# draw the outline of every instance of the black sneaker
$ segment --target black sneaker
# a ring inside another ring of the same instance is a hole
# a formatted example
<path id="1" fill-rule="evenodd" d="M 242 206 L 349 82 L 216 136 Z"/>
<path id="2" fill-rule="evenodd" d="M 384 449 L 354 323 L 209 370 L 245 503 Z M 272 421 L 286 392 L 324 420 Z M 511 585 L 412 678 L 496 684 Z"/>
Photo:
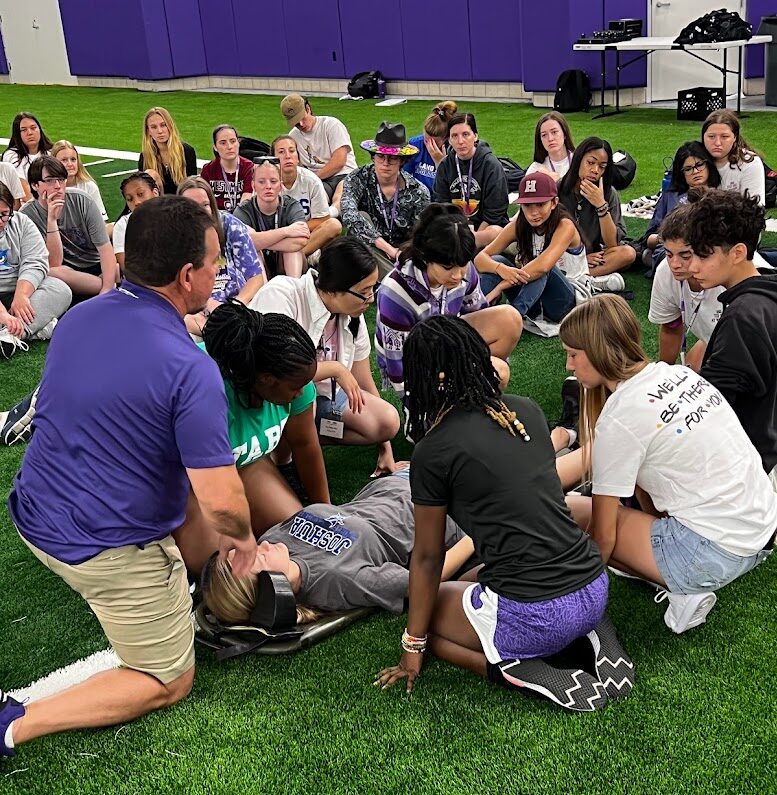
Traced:
<path id="1" fill-rule="evenodd" d="M 575 441 L 568 449 L 573 450 L 579 448 L 579 414 L 580 394 L 579 381 L 573 376 L 566 378 L 562 386 L 561 392 L 562 400 L 562 412 L 556 426 L 566 429 L 575 431 L 578 435 Z"/>
<path id="2" fill-rule="evenodd" d="M 489 664 L 489 680 L 498 682 L 497 675 L 501 674 L 503 685 L 510 688 L 524 688 L 547 698 L 565 709 L 588 712 L 602 709 L 608 703 L 608 696 L 604 684 L 592 675 L 581 669 L 565 669 L 553 667 L 539 657 L 525 660 L 504 661 L 494 665 Z"/>
<path id="3" fill-rule="evenodd" d="M 10 724 L 25 714 L 25 708 L 22 703 L 0 690 L 0 757 L 11 757 L 15 755 L 14 749 L 6 745 L 5 740 L 5 734 Z"/>
<path id="4" fill-rule="evenodd" d="M 40 387 L 38 386 L 34 391 L 25 397 L 17 404 L 9 410 L 0 430 L 0 443 L 9 446 L 19 443 L 26 443 L 30 439 L 33 429 L 32 421 L 35 414 L 35 408 Z"/>

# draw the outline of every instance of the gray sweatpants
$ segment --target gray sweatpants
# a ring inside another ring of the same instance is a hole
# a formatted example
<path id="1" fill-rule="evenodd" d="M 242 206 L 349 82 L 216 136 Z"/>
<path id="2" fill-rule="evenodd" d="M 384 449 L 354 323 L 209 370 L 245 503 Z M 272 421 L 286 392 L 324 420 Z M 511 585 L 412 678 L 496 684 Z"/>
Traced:
<path id="1" fill-rule="evenodd" d="M 54 317 L 59 318 L 69 306 L 72 300 L 72 293 L 68 285 L 59 279 L 47 275 L 29 299 L 36 317 L 32 323 L 26 326 L 26 338 L 31 337 L 47 325 Z M 0 302 L 9 310 L 14 297 L 13 292 L 0 293 Z"/>

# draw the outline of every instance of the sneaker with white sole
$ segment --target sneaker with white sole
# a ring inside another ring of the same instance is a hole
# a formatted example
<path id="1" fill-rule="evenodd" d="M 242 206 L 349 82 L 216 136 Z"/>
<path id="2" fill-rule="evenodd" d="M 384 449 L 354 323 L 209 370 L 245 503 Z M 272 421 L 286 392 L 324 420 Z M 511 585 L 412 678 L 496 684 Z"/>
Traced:
<path id="1" fill-rule="evenodd" d="M 46 341 L 51 339 L 55 328 L 58 322 L 58 318 L 53 318 L 52 320 L 31 337 L 31 339 L 39 341 Z"/>
<path id="2" fill-rule="evenodd" d="M 717 596 L 713 591 L 687 595 L 671 593 L 663 589 L 656 596 L 654 600 L 657 604 L 668 599 L 669 604 L 664 615 L 664 623 L 674 632 L 679 634 L 705 623 L 707 616 L 717 601 Z"/>
<path id="3" fill-rule="evenodd" d="M 635 680 L 634 664 L 619 642 L 614 625 L 606 614 L 596 627 L 586 635 L 592 646 L 595 657 L 595 664 L 598 680 L 603 683 L 609 699 L 623 697 L 629 694 L 633 688 Z"/>
<path id="4" fill-rule="evenodd" d="M 0 357 L 9 359 L 19 350 L 25 352 L 29 350 L 29 346 L 24 341 L 13 335 L 4 327 L 0 329 Z"/>
<path id="5" fill-rule="evenodd" d="M 609 700 L 604 683 L 582 669 L 555 668 L 540 658 L 531 658 L 524 660 L 503 661 L 497 664 L 487 663 L 488 679 L 511 689 L 516 688 L 525 689 L 550 700 L 567 710 L 589 712 L 604 708 Z"/>
<path id="6" fill-rule="evenodd" d="M 11 757 L 15 756 L 15 750 L 10 746 L 6 744 L 5 737 L 9 726 L 13 722 L 24 715 L 26 711 L 23 704 L 6 693 L 0 690 L 0 757 Z"/>
<path id="7" fill-rule="evenodd" d="M 612 273 L 607 275 L 591 277 L 591 283 L 594 293 L 609 292 L 620 292 L 625 290 L 625 281 L 623 277 L 620 273 Z"/>
<path id="8" fill-rule="evenodd" d="M 0 443 L 9 446 L 19 443 L 26 443 L 32 434 L 33 426 L 32 421 L 35 414 L 37 399 L 40 387 L 38 386 L 33 392 L 26 396 L 6 413 L 5 418 L 0 429 Z"/>

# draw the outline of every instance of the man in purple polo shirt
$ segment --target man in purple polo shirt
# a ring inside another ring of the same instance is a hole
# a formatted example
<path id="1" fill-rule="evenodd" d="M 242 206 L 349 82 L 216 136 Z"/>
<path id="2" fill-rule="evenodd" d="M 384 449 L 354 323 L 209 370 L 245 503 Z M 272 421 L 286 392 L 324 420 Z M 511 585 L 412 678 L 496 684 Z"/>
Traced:
<path id="1" fill-rule="evenodd" d="M 119 669 L 103 672 L 59 694 L 24 706 L 0 690 L 0 757 L 13 754 L 14 744 L 63 730 L 116 725 L 177 702 L 190 692 L 194 675 L 193 629 L 190 619 L 191 603 L 184 563 L 170 533 L 183 523 L 190 487 L 203 510 L 204 518 L 222 535 L 221 554 L 236 549 L 232 565 L 237 574 L 247 574 L 255 558 L 256 543 L 250 528 L 249 508 L 233 460 L 227 429 L 227 402 L 217 365 L 189 339 L 182 317 L 203 310 L 219 269 L 220 243 L 212 219 L 202 208 L 184 197 L 168 196 L 149 201 L 133 213 L 126 232 L 125 280 L 120 288 L 74 307 L 60 323 L 48 351 L 35 418 L 36 429 L 9 499 L 9 512 L 21 536 L 34 555 L 87 600 L 123 665 Z"/>

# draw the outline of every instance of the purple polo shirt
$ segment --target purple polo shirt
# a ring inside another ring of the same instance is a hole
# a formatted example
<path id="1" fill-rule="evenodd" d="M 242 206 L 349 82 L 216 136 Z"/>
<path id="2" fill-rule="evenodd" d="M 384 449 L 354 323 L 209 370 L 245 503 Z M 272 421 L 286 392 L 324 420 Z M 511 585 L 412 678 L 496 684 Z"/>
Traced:
<path id="1" fill-rule="evenodd" d="M 222 379 L 215 363 L 191 341 L 181 316 L 166 299 L 152 291 L 126 281 L 117 289 L 76 306 L 59 322 L 48 351 L 36 412 L 34 433 L 8 501 L 9 513 L 20 533 L 34 545 L 61 562 L 79 564 L 107 549 L 134 544 L 140 545 L 162 539 L 183 523 L 190 485 L 184 468 L 198 469 L 234 465 L 227 427 L 227 403 Z"/>

